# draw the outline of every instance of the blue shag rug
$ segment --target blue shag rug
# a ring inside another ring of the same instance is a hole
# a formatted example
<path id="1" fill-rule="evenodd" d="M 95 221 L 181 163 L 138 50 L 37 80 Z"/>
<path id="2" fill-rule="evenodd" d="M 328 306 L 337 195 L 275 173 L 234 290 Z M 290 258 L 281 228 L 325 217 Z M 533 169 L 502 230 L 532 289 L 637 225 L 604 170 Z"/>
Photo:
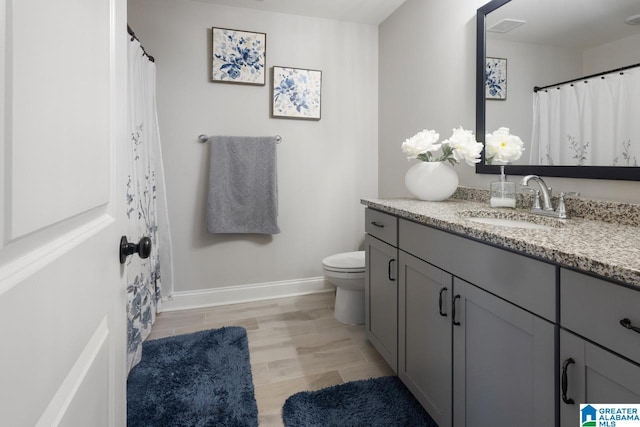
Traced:
<path id="1" fill-rule="evenodd" d="M 373 379 L 350 382 L 311 392 L 301 392 L 290 396 L 284 404 L 282 413 L 285 426 L 381 426 L 439 427 L 404 385 L 397 376 L 387 376 Z"/>
<path id="2" fill-rule="evenodd" d="M 246 330 L 240 327 L 227 327 L 219 329 L 210 330 L 144 342 L 142 360 L 130 372 L 127 385 L 127 427 L 210 426 L 258 426 L 258 412 L 253 387 Z"/>

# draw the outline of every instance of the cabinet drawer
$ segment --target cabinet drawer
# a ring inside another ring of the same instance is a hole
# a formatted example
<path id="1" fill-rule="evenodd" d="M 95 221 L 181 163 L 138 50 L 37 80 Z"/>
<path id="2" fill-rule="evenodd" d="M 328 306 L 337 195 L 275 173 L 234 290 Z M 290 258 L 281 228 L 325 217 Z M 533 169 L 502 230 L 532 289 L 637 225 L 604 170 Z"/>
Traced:
<path id="1" fill-rule="evenodd" d="M 634 327 L 640 327 L 640 292 L 603 280 L 569 270 L 561 269 L 560 287 L 561 291 L 561 326 L 616 352 L 640 364 L 640 333 L 623 327 L 619 322 L 623 319 L 629 319 Z"/>
<path id="2" fill-rule="evenodd" d="M 401 219 L 399 225 L 399 235 L 400 249 L 426 261 L 450 273 L 553 322 L 556 322 L 556 266 L 505 250 L 497 248 L 426 226 Z"/>
<path id="3" fill-rule="evenodd" d="M 392 215 L 368 208 L 365 209 L 365 232 L 377 238 L 394 246 L 397 246 L 397 217 Z"/>

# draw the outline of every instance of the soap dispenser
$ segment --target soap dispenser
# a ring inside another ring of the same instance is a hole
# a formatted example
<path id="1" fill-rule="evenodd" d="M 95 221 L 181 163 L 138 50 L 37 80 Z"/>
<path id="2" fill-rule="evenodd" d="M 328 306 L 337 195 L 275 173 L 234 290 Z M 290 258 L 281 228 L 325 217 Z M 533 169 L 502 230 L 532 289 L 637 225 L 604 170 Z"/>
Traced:
<path id="1" fill-rule="evenodd" d="M 498 181 L 492 182 L 490 184 L 490 207 L 500 207 L 515 208 L 516 204 L 516 194 L 515 183 L 507 181 L 505 173 L 505 165 L 500 166 L 501 173 Z"/>

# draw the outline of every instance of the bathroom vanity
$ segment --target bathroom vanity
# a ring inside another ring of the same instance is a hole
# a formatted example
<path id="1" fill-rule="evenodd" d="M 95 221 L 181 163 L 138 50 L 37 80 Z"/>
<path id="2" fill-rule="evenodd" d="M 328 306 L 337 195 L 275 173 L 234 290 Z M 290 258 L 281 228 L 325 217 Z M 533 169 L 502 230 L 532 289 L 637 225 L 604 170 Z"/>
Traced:
<path id="1" fill-rule="evenodd" d="M 581 218 L 563 221 L 533 218 L 523 211 L 493 210 L 485 203 L 456 199 L 435 203 L 406 199 L 365 200 L 367 276 L 365 289 L 367 337 L 440 426 L 575 426 L 579 421 L 579 403 L 640 403 L 640 328 L 640 291 L 640 227 Z M 505 215 L 539 224 L 539 229 L 492 225 L 474 221 L 478 217 L 500 217 Z"/>

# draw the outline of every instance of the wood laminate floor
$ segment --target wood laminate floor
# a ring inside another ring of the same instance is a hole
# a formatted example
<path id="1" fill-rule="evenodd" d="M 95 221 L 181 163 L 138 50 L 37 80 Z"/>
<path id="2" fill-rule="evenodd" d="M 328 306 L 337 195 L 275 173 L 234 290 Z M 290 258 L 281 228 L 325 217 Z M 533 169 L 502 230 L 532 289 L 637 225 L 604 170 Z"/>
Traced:
<path id="1" fill-rule="evenodd" d="M 242 326 L 247 330 L 253 379 L 261 426 L 282 426 L 281 409 L 287 397 L 299 391 L 314 390 L 350 381 L 394 374 L 391 369 L 366 339 L 363 325 L 345 325 L 336 320 L 333 315 L 334 291 L 317 294 L 200 309 L 169 312 L 159 314 L 149 339 L 159 338 L 226 326 Z"/>

